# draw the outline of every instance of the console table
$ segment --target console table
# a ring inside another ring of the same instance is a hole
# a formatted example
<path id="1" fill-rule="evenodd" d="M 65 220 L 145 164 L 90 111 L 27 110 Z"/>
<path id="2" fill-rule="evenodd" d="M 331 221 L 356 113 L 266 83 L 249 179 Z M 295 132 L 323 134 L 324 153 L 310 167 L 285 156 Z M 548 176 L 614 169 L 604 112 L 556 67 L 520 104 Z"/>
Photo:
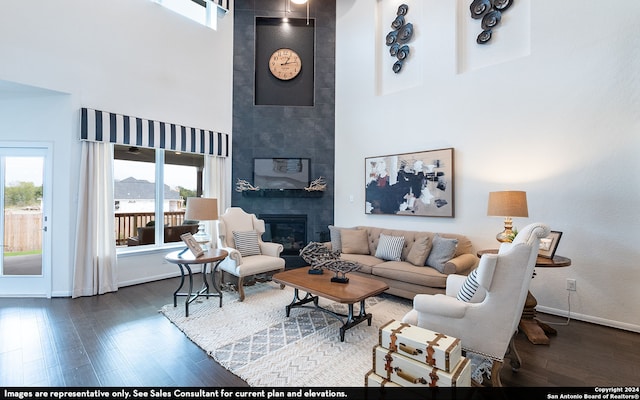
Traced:
<path id="1" fill-rule="evenodd" d="M 220 262 L 227 257 L 228 251 L 217 249 L 210 249 L 199 257 L 195 257 L 190 251 L 175 251 L 170 253 L 165 256 L 165 260 L 171 263 L 178 265 L 181 273 L 181 280 L 179 285 L 173 295 L 174 301 L 174 307 L 177 307 L 177 296 L 186 296 L 185 305 L 185 316 L 189 317 L 189 304 L 196 300 L 200 295 L 205 294 L 208 299 L 211 296 L 219 296 L 219 306 L 222 307 L 222 293 L 216 282 L 216 277 L 215 273 Z M 203 287 L 193 294 L 193 276 L 191 266 L 189 266 L 195 264 L 202 264 Z M 218 294 L 209 294 L 209 284 L 207 280 L 207 266 L 211 264 L 212 287 Z M 180 291 L 184 285 L 185 277 L 185 270 L 187 271 L 189 282 L 188 292 L 181 293 Z"/>
<path id="2" fill-rule="evenodd" d="M 547 334 L 557 334 L 556 330 L 548 325 L 540 321 L 536 317 L 536 312 L 537 300 L 529 291 L 527 295 L 520 322 L 519 327 L 525 334 L 531 343 L 536 344 L 550 344 Z M 536 262 L 536 267 L 566 267 L 571 265 L 571 260 L 566 257 L 556 255 L 551 259 L 538 256 Z M 478 251 L 477 255 L 479 258 L 483 254 L 490 253 L 495 254 L 499 251 L 496 249 Z"/>

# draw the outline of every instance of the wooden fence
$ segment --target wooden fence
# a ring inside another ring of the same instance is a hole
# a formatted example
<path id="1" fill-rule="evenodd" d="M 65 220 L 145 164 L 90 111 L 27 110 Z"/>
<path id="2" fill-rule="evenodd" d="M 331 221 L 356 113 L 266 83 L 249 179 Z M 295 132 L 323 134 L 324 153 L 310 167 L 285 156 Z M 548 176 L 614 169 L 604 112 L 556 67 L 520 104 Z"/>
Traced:
<path id="1" fill-rule="evenodd" d="M 6 210 L 4 215 L 5 221 L 4 252 L 20 252 L 41 250 L 42 246 L 42 213 L 36 212 L 15 212 L 10 210 Z"/>

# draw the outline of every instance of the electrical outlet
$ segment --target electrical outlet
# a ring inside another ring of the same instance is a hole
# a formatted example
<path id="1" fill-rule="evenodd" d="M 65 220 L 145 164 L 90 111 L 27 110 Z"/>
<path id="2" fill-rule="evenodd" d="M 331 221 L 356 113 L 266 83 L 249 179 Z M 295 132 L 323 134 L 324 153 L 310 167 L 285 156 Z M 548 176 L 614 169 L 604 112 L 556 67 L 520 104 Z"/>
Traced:
<path id="1" fill-rule="evenodd" d="M 574 279 L 567 279 L 566 282 L 566 290 L 571 291 L 576 291 L 576 280 Z"/>

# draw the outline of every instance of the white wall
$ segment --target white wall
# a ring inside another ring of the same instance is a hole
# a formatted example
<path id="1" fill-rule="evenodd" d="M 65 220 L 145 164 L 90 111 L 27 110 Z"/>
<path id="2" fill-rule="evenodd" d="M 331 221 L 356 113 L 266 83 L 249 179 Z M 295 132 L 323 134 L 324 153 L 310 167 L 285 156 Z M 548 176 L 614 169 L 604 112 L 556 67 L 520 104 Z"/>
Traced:
<path id="1" fill-rule="evenodd" d="M 555 3 L 549 0 L 517 1 L 505 14 L 490 43 L 479 49 L 473 40 L 480 30 L 479 22 L 469 18 L 469 1 L 447 2 L 432 0 L 411 3 L 407 18 L 417 29 L 410 62 L 404 67 L 417 77 L 412 82 L 384 71 L 392 65 L 383 42 L 391 21 L 380 18 L 403 2 L 399 1 L 346 0 L 337 2 L 336 157 L 335 223 L 340 226 L 367 225 L 468 234 L 477 249 L 498 247 L 494 237 L 502 227 L 502 219 L 485 216 L 489 191 L 514 189 L 527 191 L 530 218 L 514 218 L 514 224 L 519 227 L 539 220 L 564 233 L 557 252 L 572 259 L 572 267 L 539 269 L 530 289 L 539 301 L 539 310 L 566 315 L 567 305 L 566 277 L 577 279 L 577 292 L 571 294 L 572 317 L 640 332 L 639 249 L 640 149 L 640 1 L 620 0 L 603 6 L 602 2 L 570 0 Z M 455 147 L 455 219 L 364 215 L 364 157 Z M 400 89 L 394 92 L 394 78 Z"/>
<path id="2" fill-rule="evenodd" d="M 115 0 L 107 2 L 98 2 L 78 0 L 57 0 L 45 2 L 26 2 L 4 1 L 0 4 L 0 45 L 3 61 L 0 65 L 0 79 L 16 82 L 72 94 L 81 106 L 157 120 L 231 133 L 231 64 L 227 61 L 232 58 L 232 12 L 222 18 L 217 31 L 211 30 L 148 0 Z"/>
<path id="3" fill-rule="evenodd" d="M 216 31 L 195 23 L 148 0 L 113 0 L 106 2 L 79 0 L 59 0 L 43 2 L 1 1 L 0 6 L 0 104 L 3 108 L 0 114 L 0 140 L 30 139 L 54 143 L 54 202 L 52 219 L 55 223 L 53 270 L 53 296 L 70 295 L 77 196 L 79 152 L 79 108 L 86 107 L 223 132 L 231 134 L 232 120 L 232 67 L 233 23 L 232 12 L 221 18 Z M 121 274 L 126 281 L 133 281 L 131 269 L 139 268 L 139 275 L 153 275 L 158 266 L 148 262 L 147 256 L 141 256 L 141 262 L 133 262 L 131 257 L 121 264 L 128 269 Z"/>

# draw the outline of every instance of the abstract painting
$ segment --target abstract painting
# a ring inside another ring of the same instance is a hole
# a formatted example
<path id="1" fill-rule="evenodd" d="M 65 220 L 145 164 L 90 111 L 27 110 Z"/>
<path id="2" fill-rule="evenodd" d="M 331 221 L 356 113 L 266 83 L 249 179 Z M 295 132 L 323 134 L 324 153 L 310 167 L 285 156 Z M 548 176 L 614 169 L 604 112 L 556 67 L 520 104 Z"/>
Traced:
<path id="1" fill-rule="evenodd" d="M 443 149 L 365 158 L 365 214 L 386 214 L 435 217 L 454 217 L 454 161 L 453 148 Z"/>

